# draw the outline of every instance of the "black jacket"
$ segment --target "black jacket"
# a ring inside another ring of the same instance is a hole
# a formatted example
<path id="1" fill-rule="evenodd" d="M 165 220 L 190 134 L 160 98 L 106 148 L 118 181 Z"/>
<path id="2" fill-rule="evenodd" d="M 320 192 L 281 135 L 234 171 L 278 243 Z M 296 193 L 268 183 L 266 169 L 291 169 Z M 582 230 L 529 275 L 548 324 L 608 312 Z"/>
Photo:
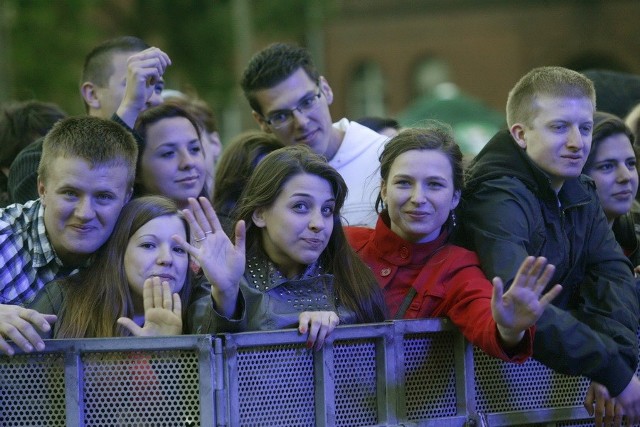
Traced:
<path id="1" fill-rule="evenodd" d="M 508 131 L 504 130 L 495 135 L 470 165 L 461 213 L 464 240 L 458 241 L 477 252 L 486 275 L 490 278 L 500 276 L 508 286 L 514 279 L 520 264 L 527 255 L 544 256 L 557 267 L 550 285 L 561 283 L 564 290 L 545 311 L 538 322 L 534 345 L 534 358 L 555 370 L 570 375 L 583 375 L 605 385 L 613 397 L 617 396 L 626 386 L 635 372 L 638 360 L 637 330 L 640 312 L 631 265 L 616 242 L 597 198 L 593 181 L 585 176 L 566 180 L 558 194 L 553 191 L 547 175 L 532 162 L 524 150 L 515 143 Z"/>

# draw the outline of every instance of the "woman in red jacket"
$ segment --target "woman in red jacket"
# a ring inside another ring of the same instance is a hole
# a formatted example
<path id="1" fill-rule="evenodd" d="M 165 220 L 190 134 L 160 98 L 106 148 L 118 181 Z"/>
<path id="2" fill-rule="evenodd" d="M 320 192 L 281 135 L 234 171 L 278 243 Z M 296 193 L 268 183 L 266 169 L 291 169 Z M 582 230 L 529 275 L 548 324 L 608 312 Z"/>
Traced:
<path id="1" fill-rule="evenodd" d="M 518 275 L 507 292 L 503 294 L 503 283 L 498 277 L 493 280 L 493 287 L 482 272 L 476 254 L 449 242 L 449 237 L 456 224 L 455 209 L 458 205 L 463 184 L 462 154 L 450 131 L 443 126 L 435 125 L 428 128 L 406 129 L 387 143 L 380 157 L 381 188 L 376 207 L 380 213 L 375 229 L 347 226 L 346 231 L 350 244 L 373 271 L 383 291 L 389 315 L 401 319 L 447 316 L 457 325 L 468 340 L 489 354 L 507 361 L 523 362 L 532 352 L 533 326 L 547 305 L 562 290 L 559 284 L 543 296 L 539 297 L 552 276 L 554 267 L 547 264 L 546 259 L 529 257 L 522 263 Z"/>

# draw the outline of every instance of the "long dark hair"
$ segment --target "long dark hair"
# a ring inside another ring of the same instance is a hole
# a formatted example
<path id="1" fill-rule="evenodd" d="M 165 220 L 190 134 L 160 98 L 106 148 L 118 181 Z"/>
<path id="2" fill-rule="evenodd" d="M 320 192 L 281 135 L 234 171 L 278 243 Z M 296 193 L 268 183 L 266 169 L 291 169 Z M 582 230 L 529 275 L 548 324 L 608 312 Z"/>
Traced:
<path id="1" fill-rule="evenodd" d="M 326 180 L 331 186 L 335 200 L 335 208 L 333 216 L 333 230 L 326 248 L 321 255 L 319 261 L 326 271 L 334 275 L 337 295 L 342 304 L 355 312 L 360 322 L 375 322 L 385 320 L 385 307 L 383 297 L 375 278 L 370 270 L 359 258 L 347 242 L 341 222 L 340 214 L 347 192 L 347 186 L 340 174 L 321 156 L 314 153 L 306 146 L 297 145 L 279 149 L 267 155 L 257 167 L 251 176 L 239 200 L 235 216 L 235 220 L 244 220 L 246 225 L 246 240 L 247 248 L 257 245 L 261 246 L 262 230 L 253 223 L 252 216 L 257 209 L 272 205 L 281 192 L 285 184 L 293 177 L 300 174 L 312 174 Z"/>
<path id="2" fill-rule="evenodd" d="M 145 196 L 131 201 L 123 208 L 109 240 L 96 252 L 94 261 L 91 265 L 77 274 L 61 280 L 61 284 L 66 294 L 59 314 L 57 338 L 113 337 L 130 335 L 128 331 L 116 322 L 119 317 L 132 317 L 134 313 L 132 298 L 124 266 L 124 255 L 130 238 L 140 228 L 153 219 L 164 216 L 176 216 L 182 219 L 185 227 L 185 235 L 189 236 L 188 226 L 174 201 L 162 196 Z M 191 290 L 190 269 L 188 268 L 182 288 L 179 293 L 183 308 L 187 306 Z M 183 324 L 185 318 L 183 309 Z"/>

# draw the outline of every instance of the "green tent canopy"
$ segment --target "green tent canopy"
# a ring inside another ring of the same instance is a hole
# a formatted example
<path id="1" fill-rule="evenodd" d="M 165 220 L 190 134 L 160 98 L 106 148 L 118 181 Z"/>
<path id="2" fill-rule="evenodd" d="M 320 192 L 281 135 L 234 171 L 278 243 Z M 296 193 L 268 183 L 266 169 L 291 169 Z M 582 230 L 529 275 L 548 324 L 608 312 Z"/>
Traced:
<path id="1" fill-rule="evenodd" d="M 397 116 L 398 121 L 402 127 L 418 127 L 423 126 L 434 120 L 449 124 L 453 129 L 458 143 L 465 155 L 475 155 L 499 129 L 507 125 L 504 116 L 481 102 L 455 90 L 443 96 L 423 96 L 411 105 Z"/>

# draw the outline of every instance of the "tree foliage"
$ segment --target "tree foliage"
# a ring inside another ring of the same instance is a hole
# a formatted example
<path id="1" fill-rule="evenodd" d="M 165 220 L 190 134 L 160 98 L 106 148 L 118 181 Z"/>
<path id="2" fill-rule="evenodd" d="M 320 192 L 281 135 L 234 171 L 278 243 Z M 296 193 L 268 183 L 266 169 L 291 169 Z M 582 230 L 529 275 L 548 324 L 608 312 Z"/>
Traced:
<path id="1" fill-rule="evenodd" d="M 0 60 L 7 61 L 10 72 L 9 93 L 3 95 L 3 100 L 20 100 L 34 98 L 57 103 L 71 114 L 83 114 L 83 105 L 78 91 L 80 75 L 84 57 L 95 45 L 106 39 L 122 35 L 135 35 L 161 48 L 169 54 L 173 63 L 166 75 L 167 87 L 195 92 L 218 110 L 227 104 L 237 88 L 239 76 L 235 36 L 238 31 L 233 18 L 234 0 L 67 0 L 63 1 L 37 0 L 3 0 L 10 16 L 4 23 L 9 47 L 4 55 L 0 52 Z M 306 27 L 306 1 L 292 0 L 246 0 L 251 14 L 251 28 L 245 29 L 253 36 L 253 46 L 260 46 L 260 40 L 280 38 L 304 42 Z M 328 0 L 315 0 L 324 6 L 332 3 Z"/>

